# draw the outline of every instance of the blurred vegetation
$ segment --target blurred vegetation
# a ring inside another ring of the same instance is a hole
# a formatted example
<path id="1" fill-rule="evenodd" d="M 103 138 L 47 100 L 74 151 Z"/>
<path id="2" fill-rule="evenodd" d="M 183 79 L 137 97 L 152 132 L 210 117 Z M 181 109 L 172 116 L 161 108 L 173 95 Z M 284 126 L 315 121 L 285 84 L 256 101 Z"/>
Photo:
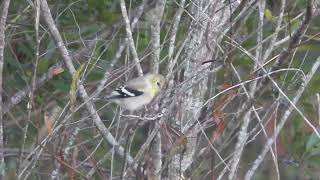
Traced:
<path id="1" fill-rule="evenodd" d="M 34 10 L 27 1 L 12 0 L 9 9 L 6 31 L 3 80 L 4 84 L 4 102 L 8 102 L 13 95 L 25 87 L 29 87 L 36 67 L 37 78 L 48 72 L 51 67 L 62 59 L 43 21 L 40 22 L 39 36 L 41 40 L 38 66 L 34 67 L 36 47 L 34 21 Z M 67 113 L 63 109 L 67 107 L 70 99 L 69 94 L 72 82 L 72 76 L 66 71 L 59 73 L 34 92 L 34 102 L 31 115 L 28 115 L 27 105 L 30 101 L 26 96 L 21 103 L 12 108 L 9 113 L 5 114 L 4 130 L 5 148 L 32 150 L 40 141 L 44 137 L 39 136 L 41 129 L 45 128 L 44 114 L 51 111 L 58 106 L 61 112 Z M 121 21 L 122 17 L 118 0 L 70 0 L 66 1 L 58 0 L 48 2 L 60 32 L 70 53 L 86 47 L 88 38 L 103 29 L 111 27 L 117 21 Z M 103 173 L 110 174 L 110 168 L 116 178 L 122 173 L 123 159 L 115 156 L 113 160 L 112 151 L 107 152 L 111 147 L 102 139 L 92 123 L 84 118 L 89 116 L 78 100 L 77 111 L 60 132 L 60 139 L 56 139 L 52 148 L 47 147 L 44 152 L 53 156 L 36 164 L 30 179 L 44 179 L 50 175 L 56 159 L 61 158 L 66 144 L 72 137 L 72 133 L 68 132 L 69 127 L 82 123 L 71 150 L 76 151 L 78 162 L 84 161 L 92 151 L 89 162 L 94 164 L 101 159 L 106 158 L 92 177 L 96 179 L 104 179 Z M 318 179 L 320 175 L 320 140 L 298 114 L 292 114 L 291 120 L 278 138 L 279 151 L 278 160 L 281 179 Z M 110 92 L 112 88 L 135 76 L 134 71 L 128 71 L 125 76 L 116 83 L 112 81 L 128 67 L 128 63 L 131 58 L 130 53 L 121 56 L 120 60 L 112 68 L 110 65 L 117 52 L 119 46 L 126 36 L 124 26 L 114 31 L 110 37 L 96 42 L 93 49 L 88 49 L 88 54 L 73 60 L 77 68 L 84 65 L 84 71 L 79 77 L 84 84 L 88 92 L 92 93 L 100 80 L 104 77 L 105 69 L 113 68 L 108 86 L 104 93 Z M 319 41 L 320 17 L 313 18 L 310 26 L 291 61 L 291 68 L 298 68 L 307 73 L 319 55 Z M 320 124 L 318 95 L 320 87 L 320 72 L 316 73 L 298 106 L 318 129 Z M 161 68 L 167 64 L 168 44 L 167 34 L 171 28 L 173 17 L 177 9 L 176 2 L 167 0 L 162 23 L 161 36 L 161 55 L 160 74 L 167 71 Z M 288 0 L 283 24 L 289 23 L 288 29 L 280 33 L 279 39 L 289 35 L 300 25 L 301 19 L 293 19 L 305 10 L 305 0 Z M 258 24 L 258 13 L 253 12 L 240 30 L 242 46 L 254 54 L 256 43 L 256 31 Z M 133 35 L 140 58 L 147 59 L 150 42 L 150 33 L 148 28 L 144 27 L 146 15 L 143 14 Z M 97 102 L 96 106 L 105 122 L 106 127 L 110 127 L 110 132 L 118 132 L 118 128 L 127 128 L 120 125 L 119 117 L 113 115 L 120 110 L 113 104 L 109 105 L 104 102 Z M 282 73 L 278 81 L 282 89 L 292 99 L 303 80 L 303 74 L 292 71 L 287 73 Z M 278 17 L 280 2 L 275 0 L 268 0 L 265 9 L 264 39 L 272 34 Z M 237 49 L 234 53 L 234 65 L 240 71 L 242 80 L 250 79 L 250 72 L 254 64 L 241 50 Z M 21 154 L 6 157 L 7 179 L 15 179 L 21 162 Z M 137 130 L 131 146 L 131 154 L 136 154 L 148 135 L 149 126 L 145 125 Z M 178 45 L 182 43 L 187 34 L 191 19 L 185 12 L 180 23 L 176 41 Z M 273 162 L 269 156 L 269 166 L 265 166 L 259 170 L 254 179 L 272 179 L 274 170 Z M 85 176 L 91 166 L 85 164 L 76 168 L 79 172 L 75 179 L 82 178 L 81 173 Z M 270 92 L 261 103 L 265 104 L 269 101 L 276 101 L 279 92 Z M 126 1 L 129 13 L 143 1 Z M 261 145 L 251 146 L 245 150 L 247 154 L 260 152 Z M 285 48 L 287 42 L 272 52 L 272 58 Z M 145 71 L 149 71 L 149 64 L 148 60 L 142 60 L 142 66 Z M 218 72 L 217 83 L 223 84 L 222 72 Z M 119 140 L 126 147 L 126 138 L 119 134 Z M 67 178 L 68 167 L 62 170 L 63 178 Z M 61 121 L 66 115 L 61 115 L 53 124 Z M 253 160 L 249 155 L 244 157 L 249 162 Z M 222 41 L 221 47 L 227 48 L 227 44 Z"/>

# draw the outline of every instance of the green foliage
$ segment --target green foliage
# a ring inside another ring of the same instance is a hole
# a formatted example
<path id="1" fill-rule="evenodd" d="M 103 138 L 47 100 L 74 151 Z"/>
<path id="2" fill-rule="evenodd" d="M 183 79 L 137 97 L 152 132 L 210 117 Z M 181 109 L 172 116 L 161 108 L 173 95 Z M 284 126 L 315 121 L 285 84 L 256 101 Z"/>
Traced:
<path id="1" fill-rule="evenodd" d="M 48 71 L 49 67 L 49 60 L 47 59 L 41 59 L 38 64 L 37 67 L 37 74 L 41 74 L 39 75 L 46 73 Z"/>
<path id="2" fill-rule="evenodd" d="M 288 145 L 292 147 L 288 150 L 294 150 L 290 153 L 297 159 L 301 159 L 300 158 L 304 152 L 305 148 L 305 142 L 306 136 L 305 138 L 305 133 L 303 125 L 304 125 L 304 121 L 300 118 L 295 118 L 293 122 L 293 127 L 292 142 Z"/>
<path id="3" fill-rule="evenodd" d="M 319 92 L 320 86 L 320 72 L 316 72 L 315 76 L 312 79 L 310 85 L 309 85 L 307 90 L 306 93 L 305 97 L 308 97 L 313 96 L 317 93 Z"/>
<path id="4" fill-rule="evenodd" d="M 315 132 L 311 134 L 307 140 L 306 147 L 305 151 L 307 152 L 305 153 L 315 154 L 319 154 L 320 152 L 320 139 L 318 135 Z M 319 162 L 320 164 L 320 161 Z"/>
<path id="5" fill-rule="evenodd" d="M 49 69 L 55 64 L 63 59 L 43 19 L 40 20 L 39 36 L 41 40 L 39 50 L 39 61 L 37 67 L 37 77 L 45 75 L 50 76 L 49 81 L 35 90 L 32 110 L 27 109 L 27 104 L 31 102 L 29 94 L 25 94 L 23 100 L 18 104 L 14 104 L 9 113 L 4 115 L 5 123 L 5 147 L 20 149 L 25 139 L 24 150 L 31 150 L 38 145 L 38 135 L 44 120 L 44 113 L 50 111 L 51 106 L 59 106 L 64 109 L 55 122 L 56 127 L 63 126 L 51 137 L 47 137 L 48 143 L 44 147 L 44 152 L 52 154 L 51 160 L 37 160 L 30 179 L 44 179 L 55 169 L 54 165 L 59 164 L 63 180 L 68 178 L 68 169 L 56 161 L 52 156 L 62 158 L 68 165 L 72 165 L 71 160 L 63 156 L 63 152 L 67 146 L 79 152 L 75 155 L 76 163 L 75 168 L 83 174 L 87 173 L 87 167 L 81 166 L 89 164 L 98 169 L 92 179 L 102 179 L 99 171 L 108 174 L 113 164 L 113 177 L 122 175 L 123 159 L 115 154 L 112 161 L 112 147 L 104 141 L 97 147 L 101 137 L 92 122 L 92 117 L 85 108 L 85 102 L 77 99 L 77 81 L 82 81 L 90 97 L 107 69 L 110 76 L 107 82 L 112 82 L 123 72 L 128 72 L 126 78 L 130 78 L 136 71 L 126 69 L 131 63 L 132 53 L 128 45 L 112 69 L 110 63 L 115 57 L 120 45 L 126 37 L 124 25 L 117 29 L 112 27 L 115 22 L 122 19 L 119 0 L 88 0 L 84 1 L 70 0 L 66 1 L 49 1 L 49 6 L 58 29 L 71 55 L 83 47 L 84 53 L 78 58 L 72 59 L 77 71 L 74 75 L 70 75 L 66 67 L 58 72 L 51 74 L 47 74 Z M 28 1 L 12 1 L 10 6 L 9 17 L 7 25 L 5 42 L 3 82 L 3 99 L 6 104 L 12 95 L 30 87 L 33 75 L 36 45 L 34 22 L 35 11 Z M 210 60 L 217 57 L 220 62 L 213 65 L 221 65 L 229 54 L 233 54 L 231 60 L 243 80 L 255 78 L 253 71 L 254 61 L 238 48 L 231 52 L 227 50 L 235 44 L 230 45 L 230 37 L 234 39 L 240 46 L 255 56 L 257 44 L 257 29 L 259 21 L 258 9 L 252 6 L 253 14 L 243 14 L 249 18 L 244 22 L 247 17 L 240 18 L 232 27 L 232 33 L 222 34 L 224 27 L 229 27 L 229 22 L 218 29 L 219 39 L 212 40 L 209 30 L 204 32 L 200 37 L 203 41 L 191 51 L 198 53 L 203 52 L 197 50 L 207 46 L 211 41 L 213 49 L 205 59 Z M 295 114 L 287 123 L 279 138 L 285 145 L 285 156 L 296 161 L 298 165 L 280 169 L 281 176 L 286 173 L 292 180 L 302 169 L 304 174 L 315 177 L 320 168 L 320 141 L 316 134 L 310 130 L 301 117 Z M 299 68 L 307 74 L 318 55 L 320 22 L 319 17 L 314 17 L 308 30 L 302 39 L 302 43 L 296 49 L 290 68 Z M 190 8 L 198 2 L 187 1 L 177 32 L 174 53 L 174 58 L 182 45 L 186 47 L 190 45 L 182 43 L 187 39 L 188 30 L 193 29 L 193 36 L 197 36 L 196 31 L 203 28 L 206 21 L 213 22 L 207 26 L 213 28 L 220 23 L 212 19 L 206 19 L 209 13 L 193 25 L 193 19 L 200 14 L 209 12 L 212 7 L 207 6 L 203 13 Z M 134 124 L 123 117 L 119 118 L 114 104 L 109 105 L 107 101 L 98 101 L 92 100 L 103 122 L 121 145 L 125 146 L 127 142 L 127 129 Z M 312 123 L 318 128 L 318 103 L 315 98 L 320 88 L 320 72 L 317 72 L 304 92 L 304 95 L 298 104 L 299 108 Z M 286 37 L 290 37 L 301 24 L 302 17 L 293 20 L 297 15 L 305 12 L 306 0 L 289 0 L 286 5 L 282 27 L 276 41 Z M 166 1 L 165 13 L 162 20 L 160 36 L 161 46 L 160 63 L 160 72 L 166 72 L 168 49 L 168 40 L 178 5 L 176 1 Z M 143 69 L 148 69 L 151 35 L 145 11 L 133 31 L 133 38 L 138 52 L 139 58 L 146 57 L 142 63 Z M 269 47 L 270 36 L 275 33 L 276 23 L 279 17 L 279 0 L 267 0 L 264 13 L 263 38 L 263 50 Z M 274 79 L 290 99 L 294 98 L 298 89 L 303 86 L 304 78 L 299 72 L 282 72 Z M 148 137 L 148 128 L 137 126 L 134 137 L 128 152 L 134 156 Z M 277 103 L 275 96 L 269 91 L 275 87 L 269 87 L 263 95 L 254 99 L 259 114 L 263 114 L 268 107 L 270 101 Z M 174 81 L 178 78 L 173 81 L 174 87 L 166 92 L 164 97 L 169 97 L 173 99 L 188 89 L 184 89 L 186 83 L 192 82 L 199 83 L 199 79 L 186 79 L 182 82 Z M 209 158 L 202 161 L 193 171 L 194 179 L 200 179 L 208 175 L 208 170 L 215 156 L 212 152 Z M 13 158 L 6 157 L 8 179 L 15 179 L 19 166 L 20 153 Z M 182 69 L 190 68 L 185 54 L 190 53 L 183 49 L 174 69 L 174 76 L 182 76 Z M 229 80 L 224 78 L 226 70 L 211 73 L 215 77 L 213 88 L 218 87 Z M 132 10 L 143 1 L 125 1 L 129 15 L 132 18 Z M 287 48 L 288 41 L 275 48 L 269 58 L 277 56 L 282 50 Z M 229 144 L 230 150 L 220 152 L 223 159 L 230 156 L 234 150 L 234 141 L 230 140 Z M 105 29 L 110 30 L 110 36 L 95 40 L 94 38 L 97 32 Z M 243 89 L 239 89 L 239 93 L 235 99 L 236 103 L 230 107 L 242 106 Z M 226 126 L 230 121 L 229 117 L 240 111 L 232 109 L 225 112 Z M 75 127 L 80 127 L 79 134 L 76 134 L 74 145 L 69 144 L 73 131 Z M 216 127 L 205 128 L 205 135 L 210 136 Z M 108 158 L 100 165 L 95 167 L 96 163 L 104 156 Z M 183 109 L 176 108 L 169 112 L 180 112 L 183 120 Z M 225 7 L 213 7 L 218 11 L 213 13 L 218 14 L 224 10 Z M 105 88 L 103 96 L 111 91 L 113 85 Z M 256 147 L 248 145 L 244 147 L 258 153 Z M 191 108 L 197 108 L 202 105 L 200 101 L 194 104 Z M 263 173 L 257 173 L 257 178 L 266 179 Z M 95 44 L 93 48 L 88 46 L 88 39 Z M 239 128 L 234 130 L 233 137 L 238 135 Z M 199 143 L 199 149 L 205 147 L 203 141 Z M 253 139 L 252 144 L 256 145 L 261 143 Z M 201 64 L 202 59 L 195 59 L 196 63 Z M 75 174 L 76 179 L 81 179 L 80 174 Z M 210 126 L 210 122 L 198 121 Z M 219 150 L 219 142 L 213 145 Z M 49 149 L 53 143 L 58 147 Z M 243 156 L 244 160 L 255 158 Z M 155 4 L 146 4 L 149 9 Z M 265 67 L 270 68 L 274 62 L 272 62 Z M 80 165 L 77 162 L 88 159 Z M 188 113 L 194 110 L 186 108 Z M 202 139 L 197 136 L 189 138 Z M 169 118 L 176 118 L 174 114 Z M 171 106 L 176 106 L 174 101 Z M 74 118 L 69 118 L 71 113 Z M 199 87 L 205 89 L 211 87 Z M 24 129 L 28 123 L 28 129 Z M 132 170 L 125 172 L 130 174 Z M 305 54 L 307 58 L 303 61 Z M 181 98 L 182 102 L 187 100 Z M 70 98 L 72 102 L 70 107 Z"/>
<path id="6" fill-rule="evenodd" d="M 285 139 L 286 145 L 286 149 L 290 152 L 291 156 L 289 158 L 299 163 L 299 165 L 300 166 L 296 167 L 301 169 L 312 177 L 314 176 L 315 172 L 311 171 L 310 172 L 310 168 L 315 169 L 319 169 L 320 167 L 320 139 L 318 135 L 314 132 L 312 133 L 308 133 L 305 131 L 307 125 L 299 116 L 292 121 L 292 126 L 289 131 L 287 131 L 283 132 L 282 136 L 281 136 L 284 141 Z"/>
<path id="7" fill-rule="evenodd" d="M 113 1 L 97 0 L 87 0 L 88 8 L 89 11 L 95 14 L 96 17 L 98 21 L 102 21 L 103 23 L 110 24 L 115 20 L 121 17 L 119 13 L 120 11 L 120 7 L 118 1 L 112 0 Z"/>
<path id="8" fill-rule="evenodd" d="M 64 71 L 64 72 L 50 80 L 50 82 L 49 83 L 56 89 L 66 93 L 69 93 L 70 89 L 70 85 L 71 79 L 69 74 L 67 73 L 69 72 Z"/>
<path id="9" fill-rule="evenodd" d="M 306 0 L 295 0 L 295 2 L 297 6 L 298 7 L 302 9 L 306 7 Z"/>
<path id="10" fill-rule="evenodd" d="M 137 51 L 142 51 L 150 42 L 150 33 L 149 35 L 148 31 L 142 31 L 140 30 L 136 35 L 138 38 L 138 42 Z"/>
<path id="11" fill-rule="evenodd" d="M 104 74 L 102 72 L 98 72 L 94 71 L 90 73 L 86 78 L 86 79 L 88 82 L 100 80 L 104 77 Z"/>

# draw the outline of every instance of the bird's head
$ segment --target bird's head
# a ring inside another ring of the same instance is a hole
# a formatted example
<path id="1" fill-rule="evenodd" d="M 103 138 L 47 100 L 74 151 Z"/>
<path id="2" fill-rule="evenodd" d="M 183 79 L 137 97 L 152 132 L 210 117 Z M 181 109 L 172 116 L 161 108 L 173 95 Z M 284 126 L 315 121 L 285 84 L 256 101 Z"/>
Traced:
<path id="1" fill-rule="evenodd" d="M 157 94 L 163 87 L 165 83 L 165 79 L 162 75 L 158 74 L 148 74 L 146 75 L 149 80 L 152 84 L 153 87 L 152 88 L 154 93 Z"/>

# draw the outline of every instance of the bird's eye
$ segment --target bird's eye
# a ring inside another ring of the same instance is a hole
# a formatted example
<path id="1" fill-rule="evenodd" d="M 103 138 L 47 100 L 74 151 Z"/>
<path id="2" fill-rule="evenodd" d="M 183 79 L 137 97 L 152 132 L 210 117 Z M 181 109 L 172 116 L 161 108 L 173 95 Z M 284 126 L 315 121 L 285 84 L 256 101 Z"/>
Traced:
<path id="1" fill-rule="evenodd" d="M 157 85 L 159 88 L 161 84 L 158 82 L 157 81 Z"/>

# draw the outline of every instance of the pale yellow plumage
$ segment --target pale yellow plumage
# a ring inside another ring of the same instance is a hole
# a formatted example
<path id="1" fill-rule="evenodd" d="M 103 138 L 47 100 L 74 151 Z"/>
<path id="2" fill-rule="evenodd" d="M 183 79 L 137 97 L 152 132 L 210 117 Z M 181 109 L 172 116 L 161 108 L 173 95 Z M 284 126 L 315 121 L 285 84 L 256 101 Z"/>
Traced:
<path id="1" fill-rule="evenodd" d="M 163 87 L 165 80 L 163 76 L 159 74 L 147 74 L 141 77 L 138 77 L 127 82 L 125 85 L 120 87 L 113 91 L 107 99 L 109 99 L 122 107 L 131 111 L 137 110 L 150 103 L 152 100 L 159 92 Z"/>

